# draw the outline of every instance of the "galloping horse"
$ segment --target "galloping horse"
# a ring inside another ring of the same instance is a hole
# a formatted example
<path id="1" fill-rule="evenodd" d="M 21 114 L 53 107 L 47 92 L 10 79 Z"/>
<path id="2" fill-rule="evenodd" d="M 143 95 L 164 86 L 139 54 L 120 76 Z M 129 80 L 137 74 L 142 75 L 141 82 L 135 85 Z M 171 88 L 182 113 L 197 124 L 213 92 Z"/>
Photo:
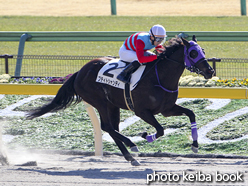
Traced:
<path id="1" fill-rule="evenodd" d="M 134 113 L 136 115 L 155 128 L 157 132 L 156 134 L 148 135 L 145 131 L 142 135 L 149 143 L 164 135 L 164 130 L 154 116 L 159 113 L 166 117 L 171 116 L 179 116 L 184 115 L 188 116 L 191 123 L 191 131 L 193 140 L 192 149 L 195 153 L 198 151 L 197 132 L 195 117 L 194 112 L 188 109 L 175 104 L 178 96 L 178 85 L 179 79 L 183 72 L 185 67 L 193 72 L 203 75 L 205 79 L 212 78 L 214 71 L 207 62 L 203 49 L 198 45 L 194 36 L 192 41 L 188 41 L 184 39 L 176 38 L 171 39 L 169 45 L 165 47 L 166 51 L 158 55 L 158 59 L 153 62 L 148 63 L 140 81 L 132 92 L 132 96 L 134 105 Z M 61 109 L 65 109 L 73 103 L 79 103 L 82 99 L 96 108 L 100 115 L 101 129 L 109 133 L 124 156 L 127 161 L 131 161 L 131 165 L 141 165 L 138 161 L 134 159 L 125 146 L 130 147 L 132 151 L 138 152 L 137 145 L 128 138 L 119 132 L 120 114 L 120 108 L 124 109 L 128 109 L 124 99 L 124 95 L 123 90 L 107 85 L 96 82 L 98 71 L 107 63 L 113 59 L 108 57 L 104 57 L 91 60 L 77 72 L 72 75 L 62 86 L 53 100 L 49 103 L 28 113 L 28 118 L 31 119 L 42 115 L 48 112 L 53 112 Z"/>

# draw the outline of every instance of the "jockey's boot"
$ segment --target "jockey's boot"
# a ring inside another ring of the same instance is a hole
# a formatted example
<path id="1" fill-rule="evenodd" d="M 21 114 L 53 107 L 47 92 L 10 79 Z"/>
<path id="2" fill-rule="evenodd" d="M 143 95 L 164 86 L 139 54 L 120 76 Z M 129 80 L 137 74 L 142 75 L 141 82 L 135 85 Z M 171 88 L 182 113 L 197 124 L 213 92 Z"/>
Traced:
<path id="1" fill-rule="evenodd" d="M 140 66 L 141 64 L 137 61 L 133 61 L 133 62 L 127 65 L 124 69 L 117 77 L 117 79 L 125 83 L 129 83 L 130 79 L 132 73 L 136 71 Z"/>

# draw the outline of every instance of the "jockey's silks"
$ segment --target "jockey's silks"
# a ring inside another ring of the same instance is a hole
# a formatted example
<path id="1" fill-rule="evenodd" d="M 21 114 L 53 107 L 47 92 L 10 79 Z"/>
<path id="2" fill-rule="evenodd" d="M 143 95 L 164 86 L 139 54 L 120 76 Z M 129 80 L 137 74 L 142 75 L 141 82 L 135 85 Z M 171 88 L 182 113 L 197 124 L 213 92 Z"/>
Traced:
<path id="1" fill-rule="evenodd" d="M 139 40 L 143 41 L 143 42 L 145 45 L 144 50 L 149 50 L 155 47 L 154 44 L 153 46 L 150 40 L 150 36 L 149 33 L 141 32 L 133 34 L 127 38 L 124 42 L 124 45 L 127 50 L 131 50 L 136 51 L 137 43 L 136 41 Z"/>

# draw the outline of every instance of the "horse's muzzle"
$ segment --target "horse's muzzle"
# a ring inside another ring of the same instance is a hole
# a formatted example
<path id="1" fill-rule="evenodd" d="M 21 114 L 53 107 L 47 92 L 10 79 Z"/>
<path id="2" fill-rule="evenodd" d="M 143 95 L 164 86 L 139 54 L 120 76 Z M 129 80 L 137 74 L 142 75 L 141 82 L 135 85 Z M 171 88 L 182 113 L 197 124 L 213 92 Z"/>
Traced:
<path id="1" fill-rule="evenodd" d="M 202 71 L 201 70 L 201 75 L 203 75 L 205 79 L 211 79 L 213 76 L 215 72 L 213 68 L 208 64 L 208 68 Z"/>
<path id="2" fill-rule="evenodd" d="M 200 63 L 195 64 L 197 65 L 197 66 L 200 70 L 200 74 L 204 76 L 205 79 L 211 79 L 213 76 L 215 71 L 214 70 L 208 63 L 206 59 L 202 60 L 201 59 Z"/>
<path id="3" fill-rule="evenodd" d="M 205 73 L 203 75 L 205 79 L 211 79 L 212 78 L 215 71 L 213 71 L 215 70 L 210 67 L 212 69 L 210 69 Z"/>

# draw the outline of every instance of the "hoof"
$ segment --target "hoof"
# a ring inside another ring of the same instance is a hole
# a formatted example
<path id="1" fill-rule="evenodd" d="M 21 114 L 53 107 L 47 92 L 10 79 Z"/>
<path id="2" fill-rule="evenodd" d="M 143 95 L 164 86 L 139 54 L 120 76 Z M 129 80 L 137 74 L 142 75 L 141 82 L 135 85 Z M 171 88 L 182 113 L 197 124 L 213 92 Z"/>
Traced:
<path id="1" fill-rule="evenodd" d="M 196 140 L 192 142 L 194 143 L 191 144 L 191 149 L 194 153 L 198 153 L 198 146 L 199 148 L 197 140 Z"/>
<path id="2" fill-rule="evenodd" d="M 146 139 L 146 136 L 149 134 L 147 132 L 143 132 L 141 135 L 142 138 Z"/>
<path id="3" fill-rule="evenodd" d="M 191 145 L 191 149 L 194 153 L 198 153 L 198 147 L 193 147 L 195 146 Z"/>
<path id="4" fill-rule="evenodd" d="M 139 150 L 137 146 L 133 146 L 132 148 L 131 146 L 131 151 L 134 152 L 139 152 Z"/>
<path id="5" fill-rule="evenodd" d="M 139 166 L 142 165 L 138 162 L 140 161 L 134 160 L 132 160 L 131 163 L 132 166 Z"/>

